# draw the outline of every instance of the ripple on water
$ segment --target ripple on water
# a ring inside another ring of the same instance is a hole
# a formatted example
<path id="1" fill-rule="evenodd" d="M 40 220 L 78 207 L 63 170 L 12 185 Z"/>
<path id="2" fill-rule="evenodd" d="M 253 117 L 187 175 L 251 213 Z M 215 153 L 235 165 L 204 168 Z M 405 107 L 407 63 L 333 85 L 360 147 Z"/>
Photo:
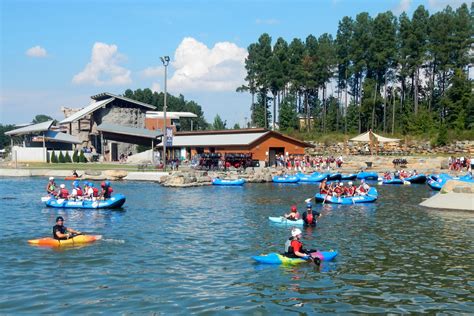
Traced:
<path id="1" fill-rule="evenodd" d="M 324 262 L 319 270 L 310 264 L 291 267 L 260 265 L 251 261 L 250 255 L 281 251 L 291 228 L 270 224 L 266 217 L 283 214 L 292 203 L 304 210 L 303 200 L 314 193 L 314 185 L 246 185 L 241 188 L 206 187 L 181 190 L 160 187 L 153 183 L 115 182 L 115 190 L 128 196 L 124 210 L 59 210 L 44 208 L 40 201 L 45 179 L 30 178 L 25 179 L 0 179 L 0 190 L 13 189 L 18 195 L 2 197 L 0 252 L 5 255 L 0 262 L 0 313 L 57 313 L 59 307 L 76 314 L 133 312 L 142 313 L 221 313 L 225 311 L 238 314 L 329 313 L 469 313 L 474 310 L 472 293 L 474 274 L 474 222 L 471 215 L 425 210 L 417 204 L 432 193 L 424 186 L 379 187 L 380 200 L 371 205 L 340 206 L 327 204 L 315 206 L 323 215 L 317 228 L 303 230 L 304 240 L 308 245 L 322 250 L 335 249 L 340 253 L 335 262 Z M 66 218 L 66 224 L 84 231 L 103 235 L 104 239 L 92 245 L 55 250 L 28 246 L 25 240 L 50 234 L 55 218 L 58 214 Z"/>

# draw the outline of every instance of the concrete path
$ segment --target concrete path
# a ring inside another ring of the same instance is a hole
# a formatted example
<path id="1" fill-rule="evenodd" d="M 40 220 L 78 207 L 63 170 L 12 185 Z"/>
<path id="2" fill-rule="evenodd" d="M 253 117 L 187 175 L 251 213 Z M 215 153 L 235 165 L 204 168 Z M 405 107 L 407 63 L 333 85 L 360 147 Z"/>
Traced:
<path id="1" fill-rule="evenodd" d="M 474 194 L 466 193 L 460 193 L 450 192 L 448 193 L 439 193 L 424 201 L 419 205 L 431 208 L 447 209 L 464 210 L 474 211 Z"/>

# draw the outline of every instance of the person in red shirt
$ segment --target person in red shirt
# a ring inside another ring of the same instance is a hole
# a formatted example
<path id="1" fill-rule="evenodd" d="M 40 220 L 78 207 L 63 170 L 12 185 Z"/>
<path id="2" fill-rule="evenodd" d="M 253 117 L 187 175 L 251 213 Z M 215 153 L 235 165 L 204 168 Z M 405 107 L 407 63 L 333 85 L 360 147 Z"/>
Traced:
<path id="1" fill-rule="evenodd" d="M 325 179 L 327 178 L 323 179 L 319 187 L 320 191 L 320 194 L 328 194 L 329 189 L 327 185 L 327 179 Z"/>
<path id="2" fill-rule="evenodd" d="M 339 182 L 334 189 L 334 195 L 337 197 L 341 197 L 344 192 L 343 185 L 343 183 L 341 182 Z"/>
<path id="3" fill-rule="evenodd" d="M 64 184 L 61 184 L 60 187 L 60 189 L 58 193 L 58 198 L 65 199 L 67 199 L 69 196 L 69 192 L 66 188 Z"/>

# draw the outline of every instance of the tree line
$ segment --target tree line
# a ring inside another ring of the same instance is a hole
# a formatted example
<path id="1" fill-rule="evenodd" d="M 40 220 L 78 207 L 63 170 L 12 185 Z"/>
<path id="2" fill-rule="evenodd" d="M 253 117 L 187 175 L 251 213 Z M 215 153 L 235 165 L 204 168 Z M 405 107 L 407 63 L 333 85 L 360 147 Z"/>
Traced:
<path id="1" fill-rule="evenodd" d="M 389 11 L 372 17 L 366 12 L 359 13 L 354 19 L 347 16 L 340 19 L 336 36 L 326 33 L 319 36 L 309 35 L 303 40 L 295 38 L 289 43 L 280 37 L 273 44 L 271 37 L 264 32 L 256 42 L 249 45 L 245 66 L 247 72 L 245 85 L 237 88 L 237 92 L 250 92 L 252 126 L 277 128 L 281 130 L 296 129 L 302 121 L 305 131 L 325 133 L 330 132 L 363 132 L 369 129 L 387 133 L 420 134 L 436 130 L 440 127 L 462 131 L 474 129 L 474 103 L 472 82 L 468 77 L 469 66 L 473 63 L 474 3 L 470 9 L 464 4 L 454 11 L 449 5 L 442 11 L 430 15 L 423 6 L 419 6 L 410 18 L 405 12 L 398 17 Z"/>

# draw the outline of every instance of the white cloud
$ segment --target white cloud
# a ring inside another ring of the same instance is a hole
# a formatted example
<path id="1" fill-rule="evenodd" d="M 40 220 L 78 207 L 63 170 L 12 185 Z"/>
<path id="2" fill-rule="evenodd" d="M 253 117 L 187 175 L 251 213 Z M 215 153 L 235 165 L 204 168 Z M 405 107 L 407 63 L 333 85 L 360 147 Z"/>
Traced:
<path id="1" fill-rule="evenodd" d="M 272 25 L 279 24 L 280 22 L 279 20 L 275 19 L 258 19 L 260 18 L 256 19 L 255 23 L 258 24 Z"/>
<path id="2" fill-rule="evenodd" d="M 161 87 L 159 83 L 154 82 L 153 84 L 152 82 L 151 89 L 153 92 L 157 92 L 157 93 L 161 92 Z"/>
<path id="3" fill-rule="evenodd" d="M 27 56 L 31 57 L 42 58 L 46 57 L 47 55 L 47 53 L 46 49 L 38 45 L 30 48 L 25 52 Z"/>
<path id="4" fill-rule="evenodd" d="M 393 10 L 394 13 L 398 15 L 404 12 L 408 11 L 411 5 L 412 0 L 400 0 L 399 4 Z"/>
<path id="5" fill-rule="evenodd" d="M 141 73 L 143 76 L 148 78 L 153 77 L 163 77 L 164 75 L 164 68 L 161 64 L 161 66 L 152 67 L 148 67 L 142 71 L 141 72 Z"/>
<path id="6" fill-rule="evenodd" d="M 76 84 L 92 84 L 96 86 L 107 85 L 122 85 L 131 83 L 130 72 L 129 70 L 119 65 L 126 58 L 124 56 L 118 53 L 118 47 L 115 45 L 110 45 L 96 41 L 92 49 L 91 60 L 82 71 L 73 77 L 72 82 Z"/>
<path id="7" fill-rule="evenodd" d="M 431 9 L 438 10 L 442 10 L 448 5 L 449 5 L 453 8 L 457 8 L 461 6 L 464 2 L 468 2 L 464 0 L 428 0 L 428 4 Z"/>
<path id="8" fill-rule="evenodd" d="M 204 44 L 191 37 L 185 37 L 176 50 L 172 64 L 175 70 L 174 74 L 169 80 L 169 90 L 177 92 L 202 90 L 211 91 L 234 91 L 239 86 L 243 84 L 245 75 L 244 62 L 247 55 L 246 49 L 238 47 L 236 44 L 229 42 L 221 42 L 217 43 L 210 49 Z"/>

